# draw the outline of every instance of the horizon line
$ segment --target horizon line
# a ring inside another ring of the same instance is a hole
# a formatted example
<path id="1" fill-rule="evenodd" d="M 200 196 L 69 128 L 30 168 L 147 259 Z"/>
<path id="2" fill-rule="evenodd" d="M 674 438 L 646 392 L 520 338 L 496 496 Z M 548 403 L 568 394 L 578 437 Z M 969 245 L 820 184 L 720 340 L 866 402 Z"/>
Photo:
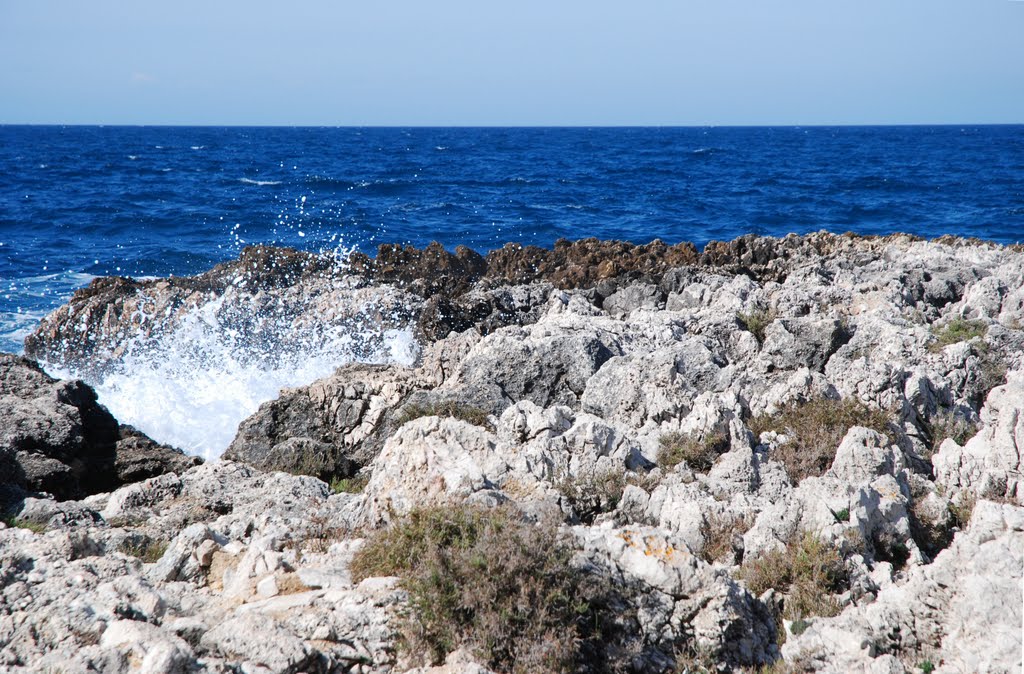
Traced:
<path id="1" fill-rule="evenodd" d="M 1011 122 L 938 122 L 854 123 L 812 123 L 716 124 L 712 123 L 702 124 L 303 124 L 187 123 L 65 123 L 43 122 L 0 122 L 0 127 L 101 127 L 124 128 L 294 128 L 351 129 L 629 129 L 736 128 L 845 128 L 898 127 L 977 127 L 1022 126 L 1024 121 Z"/>

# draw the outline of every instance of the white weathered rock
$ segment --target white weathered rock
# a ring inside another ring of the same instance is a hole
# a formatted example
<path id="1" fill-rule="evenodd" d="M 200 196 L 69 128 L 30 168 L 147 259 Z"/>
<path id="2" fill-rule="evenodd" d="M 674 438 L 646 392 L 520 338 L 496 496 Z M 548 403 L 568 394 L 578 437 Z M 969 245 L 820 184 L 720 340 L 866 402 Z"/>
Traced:
<path id="1" fill-rule="evenodd" d="M 936 481 L 952 491 L 966 490 L 980 497 L 1008 498 L 1024 504 L 1024 489 L 1021 485 L 1024 472 L 1024 372 L 1018 371 L 1011 374 L 1006 385 L 993 389 L 981 411 L 982 430 L 961 447 L 952 439 L 945 440 L 932 459 L 936 474 Z"/>
<path id="2" fill-rule="evenodd" d="M 373 475 L 365 490 L 365 520 L 371 523 L 387 522 L 418 507 L 450 503 L 460 503 L 475 493 L 496 488 L 507 471 L 506 458 L 497 450 L 497 436 L 482 428 L 457 419 L 425 417 L 405 424 L 385 445 L 373 466 Z"/>
<path id="3" fill-rule="evenodd" d="M 962 672 L 1008 672 L 1020 669 L 1022 620 L 1021 571 L 1024 566 L 1024 508 L 983 501 L 977 504 L 968 529 L 958 534 L 951 547 L 939 554 L 931 565 L 914 567 L 905 583 L 884 588 L 873 603 L 849 608 L 836 618 L 817 618 L 800 636 L 791 636 L 783 647 L 785 659 L 810 661 L 816 671 L 906 671 L 900 661 L 915 663 L 927 660 L 941 665 L 937 671 Z"/>

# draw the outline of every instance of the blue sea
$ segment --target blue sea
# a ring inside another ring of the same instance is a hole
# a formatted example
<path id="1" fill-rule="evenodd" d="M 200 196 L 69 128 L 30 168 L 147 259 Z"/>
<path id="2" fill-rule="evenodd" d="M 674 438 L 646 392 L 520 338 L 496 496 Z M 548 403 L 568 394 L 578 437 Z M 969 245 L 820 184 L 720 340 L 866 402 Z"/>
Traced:
<path id="1" fill-rule="evenodd" d="M 1024 240 L 1024 126 L 693 128 L 289 128 L 0 126 L 0 350 L 15 351 L 41 318 L 98 275 L 156 276 L 194 274 L 236 255 L 247 244 L 272 243 L 314 250 L 372 250 L 383 242 L 463 244 L 483 252 L 511 241 L 550 247 L 559 237 L 705 243 L 750 233 L 780 235 L 823 229 L 873 234 L 903 231 L 927 237 L 952 234 L 1009 243 Z"/>

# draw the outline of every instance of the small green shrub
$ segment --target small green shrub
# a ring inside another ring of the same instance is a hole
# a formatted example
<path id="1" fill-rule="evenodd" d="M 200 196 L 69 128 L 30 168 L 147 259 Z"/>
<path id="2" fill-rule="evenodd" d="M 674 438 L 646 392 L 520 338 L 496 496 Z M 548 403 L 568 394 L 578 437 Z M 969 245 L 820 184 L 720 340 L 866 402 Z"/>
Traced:
<path id="1" fill-rule="evenodd" d="M 802 619 L 797 619 L 791 623 L 790 630 L 792 634 L 798 636 L 807 630 L 813 623 L 813 621 Z"/>
<path id="2" fill-rule="evenodd" d="M 968 320 L 956 318 L 941 327 L 932 327 L 933 340 L 927 349 L 932 352 L 938 352 L 950 345 L 972 339 L 976 337 L 984 337 L 987 333 L 988 327 L 985 322 L 976 320 Z"/>
<path id="3" fill-rule="evenodd" d="M 573 477 L 564 472 L 555 479 L 553 485 L 566 499 L 579 520 L 586 524 L 591 524 L 598 515 L 614 511 L 618 506 L 628 482 L 624 471 L 608 470 L 602 472 L 586 473 Z"/>
<path id="4" fill-rule="evenodd" d="M 949 411 L 938 413 L 924 423 L 924 428 L 928 442 L 928 448 L 932 454 L 937 451 L 940 445 L 947 439 L 952 439 L 959 445 L 963 445 L 978 432 L 978 427 L 961 416 L 956 415 Z M 930 455 L 926 458 L 930 459 Z"/>
<path id="5" fill-rule="evenodd" d="M 848 508 L 843 508 L 842 510 L 836 511 L 832 513 L 834 518 L 837 523 L 845 523 L 850 521 L 850 512 Z"/>
<path id="6" fill-rule="evenodd" d="M 397 420 L 399 427 L 413 420 L 427 416 L 449 417 L 459 419 L 474 425 L 493 430 L 493 427 L 489 419 L 489 415 L 485 410 L 455 401 L 449 400 L 421 405 L 417 404 L 407 405 L 402 411 Z"/>
<path id="7" fill-rule="evenodd" d="M 918 666 L 923 674 L 932 674 L 935 669 L 935 665 L 929 660 L 925 660 L 920 662 Z"/>
<path id="8" fill-rule="evenodd" d="M 7 516 L 2 519 L 5 525 L 12 528 L 19 528 L 28 530 L 38 534 L 46 531 L 48 527 L 48 524 L 29 520 L 12 516 Z"/>
<path id="9" fill-rule="evenodd" d="M 949 510 L 953 518 L 953 526 L 961 530 L 966 529 L 969 523 L 976 505 L 976 496 L 967 492 L 963 492 L 957 500 L 950 502 Z"/>
<path id="10" fill-rule="evenodd" d="M 843 560 L 837 551 L 809 532 L 791 541 L 785 548 L 771 551 L 744 563 L 739 575 L 756 596 L 772 588 L 786 595 L 782 617 L 791 620 L 804 619 L 815 616 L 832 617 L 840 612 L 840 606 L 832 594 L 842 591 L 848 584 L 848 575 Z"/>
<path id="11" fill-rule="evenodd" d="M 156 540 L 146 536 L 128 538 L 119 545 L 118 550 L 122 553 L 139 559 L 144 563 L 150 564 L 159 561 L 168 548 L 168 544 L 166 541 Z"/>
<path id="12" fill-rule="evenodd" d="M 763 344 L 767 327 L 778 317 L 777 313 L 773 310 L 756 309 L 748 313 L 739 312 L 736 316 L 737 320 L 743 329 L 754 335 L 759 344 Z"/>
<path id="13" fill-rule="evenodd" d="M 694 433 L 669 433 L 661 437 L 660 442 L 661 448 L 658 458 L 659 464 L 665 468 L 670 469 L 685 461 L 690 468 L 697 472 L 706 472 L 713 466 L 719 455 L 729 450 L 730 443 L 729 438 L 725 433 L 719 431 L 705 436 Z"/>
<path id="14" fill-rule="evenodd" d="M 350 478 L 333 478 L 330 483 L 330 488 L 332 492 L 336 494 L 345 493 L 355 494 L 362 493 L 369 481 L 368 477 L 362 475 L 358 475 Z"/>
<path id="15" fill-rule="evenodd" d="M 869 408 L 857 399 L 849 398 L 838 400 L 819 398 L 804 403 L 792 402 L 774 414 L 755 417 L 748 421 L 748 426 L 756 437 L 769 430 L 787 435 L 787 441 L 773 450 L 773 457 L 784 465 L 790 478 L 796 483 L 810 476 L 820 476 L 832 465 L 839 444 L 852 426 L 860 426 L 869 428 L 888 436 L 890 441 L 895 441 L 890 416 L 885 412 Z"/>
<path id="16" fill-rule="evenodd" d="M 573 551 L 553 523 L 530 524 L 522 521 L 509 509 L 480 510 L 464 506 L 417 510 L 390 527 L 371 534 L 351 563 L 355 582 L 371 576 L 398 575 L 409 594 L 411 611 L 404 627 L 404 640 L 409 652 L 436 663 L 456 648 L 467 647 L 487 666 L 499 672 L 576 672 L 582 663 L 604 662 L 606 633 L 602 631 L 616 616 L 608 601 L 609 584 L 574 568 L 571 562 Z"/>

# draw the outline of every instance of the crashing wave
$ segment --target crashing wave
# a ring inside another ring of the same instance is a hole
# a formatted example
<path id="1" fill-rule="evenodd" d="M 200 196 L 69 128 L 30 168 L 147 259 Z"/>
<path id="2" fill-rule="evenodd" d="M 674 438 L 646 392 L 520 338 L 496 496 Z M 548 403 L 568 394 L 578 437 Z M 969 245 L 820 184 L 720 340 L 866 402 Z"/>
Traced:
<path id="1" fill-rule="evenodd" d="M 346 274 L 332 259 L 286 250 L 256 249 L 247 250 L 241 258 L 197 277 L 143 281 L 118 278 L 101 279 L 79 292 L 70 303 L 49 316 L 26 342 L 26 350 L 56 376 L 82 378 L 96 389 L 101 401 L 122 422 L 132 424 L 155 439 L 209 459 L 218 457 L 234 436 L 238 423 L 254 412 L 262 402 L 276 397 L 282 388 L 307 384 L 349 361 L 412 363 L 419 350 L 414 335 L 416 303 L 405 293 L 390 287 L 372 287 L 363 279 Z"/>

